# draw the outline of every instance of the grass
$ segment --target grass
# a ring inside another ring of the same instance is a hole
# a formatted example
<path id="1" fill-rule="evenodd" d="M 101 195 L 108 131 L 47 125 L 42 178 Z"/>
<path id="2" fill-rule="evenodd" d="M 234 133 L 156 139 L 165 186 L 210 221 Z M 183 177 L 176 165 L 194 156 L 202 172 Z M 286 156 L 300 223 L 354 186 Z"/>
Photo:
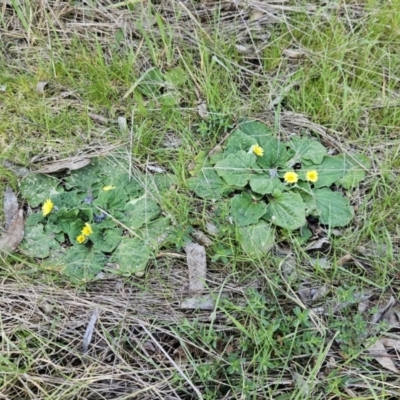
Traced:
<path id="1" fill-rule="evenodd" d="M 382 366 L 367 350 L 376 338 L 389 337 L 398 343 L 395 303 L 380 319 L 375 316 L 398 293 L 399 216 L 398 139 L 400 117 L 398 101 L 400 63 L 398 34 L 400 1 L 332 1 L 324 5 L 301 1 L 250 3 L 244 8 L 224 2 L 130 2 L 40 3 L 13 1 L 3 4 L 0 20 L 0 113 L 0 193 L 10 184 L 16 190 L 19 177 L 2 165 L 5 160 L 34 169 L 31 158 L 58 159 L 107 144 L 127 145 L 137 166 L 152 161 L 176 174 L 179 184 L 160 199 L 162 209 L 188 234 L 191 226 L 204 230 L 212 220 L 210 206 L 197 200 L 185 189 L 191 163 L 199 151 L 213 149 L 243 116 L 267 121 L 283 137 L 306 130 L 332 149 L 355 150 L 370 157 L 374 166 L 361 186 L 348 194 L 357 210 L 353 224 L 329 235 L 330 251 L 308 251 L 282 235 L 275 251 L 260 260 L 252 260 L 236 246 L 235 233 L 222 223 L 217 242 L 208 251 L 207 284 L 218 302 L 214 311 L 189 312 L 179 308 L 188 281 L 184 258 L 160 257 L 149 267 L 145 278 L 109 278 L 80 287 L 73 286 L 64 276 L 42 267 L 39 262 L 17 253 L 0 259 L 1 290 L 0 315 L 0 397 L 24 399 L 279 399 L 396 399 L 400 386 L 397 374 Z M 82 339 L 93 311 L 100 311 L 88 353 L 82 355 Z M 180 255 L 187 236 L 183 234 L 170 254 Z M 400 367 L 394 347 L 386 349 L 396 367 Z M 120 117 L 126 118 L 129 130 L 119 128 Z M 38 82 L 48 82 L 40 92 Z"/>

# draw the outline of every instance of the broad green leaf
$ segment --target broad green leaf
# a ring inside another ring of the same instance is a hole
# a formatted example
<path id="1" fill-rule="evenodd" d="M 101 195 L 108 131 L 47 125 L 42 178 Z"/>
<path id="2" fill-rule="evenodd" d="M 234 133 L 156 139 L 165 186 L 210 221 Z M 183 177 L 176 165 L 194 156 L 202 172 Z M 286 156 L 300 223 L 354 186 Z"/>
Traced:
<path id="1" fill-rule="evenodd" d="M 267 207 L 264 202 L 255 202 L 252 198 L 250 194 L 244 192 L 239 195 L 235 195 L 231 200 L 231 211 L 233 219 L 237 225 L 241 226 L 245 226 L 257 223 L 260 218 L 265 214 Z"/>
<path id="2" fill-rule="evenodd" d="M 156 188 L 158 192 L 163 192 L 170 189 L 171 187 L 177 183 L 177 179 L 175 175 L 170 174 L 166 173 L 158 173 L 160 174 L 151 175 L 153 181 Z"/>
<path id="3" fill-rule="evenodd" d="M 318 211 L 319 211 L 319 219 L 320 223 L 332 227 L 342 227 L 348 224 L 353 219 L 354 213 L 353 209 L 348 199 L 344 198 L 340 193 L 331 190 L 327 188 L 323 188 L 315 191 L 315 199 Z"/>
<path id="4" fill-rule="evenodd" d="M 294 137 L 289 143 L 290 149 L 289 154 L 291 158 L 287 163 L 288 167 L 291 167 L 297 163 L 305 161 L 310 161 L 316 164 L 322 163 L 323 159 L 327 154 L 325 147 L 319 142 L 315 140 L 297 137 Z"/>
<path id="5" fill-rule="evenodd" d="M 161 211 L 157 203 L 144 194 L 143 196 L 137 199 L 133 199 L 128 202 L 125 207 L 124 212 L 125 216 L 122 221 L 129 229 L 135 230 L 148 223 L 152 220 L 159 216 Z"/>
<path id="6" fill-rule="evenodd" d="M 249 154 L 244 151 L 240 151 L 235 154 L 230 154 L 229 156 L 215 164 L 215 169 L 218 175 L 226 181 L 228 185 L 239 187 L 244 187 L 248 182 L 253 174 L 251 169 L 256 168 L 255 161 L 256 156 L 253 154 Z"/>
<path id="7" fill-rule="evenodd" d="M 272 137 L 266 137 L 263 141 L 258 144 L 263 148 L 264 152 L 263 156 L 256 159 L 258 165 L 262 168 L 267 169 L 271 169 L 280 166 L 284 166 L 288 158 L 288 156 L 285 144 L 280 141 L 276 138 Z"/>
<path id="8" fill-rule="evenodd" d="M 285 229 L 292 230 L 298 229 L 306 224 L 305 213 L 305 205 L 301 197 L 298 193 L 289 192 L 287 193 L 282 193 L 275 198 L 271 198 L 267 208 L 267 212 L 263 218 L 269 220 L 274 224 Z"/>
<path id="9" fill-rule="evenodd" d="M 254 257 L 258 258 L 263 256 L 273 247 L 275 240 L 275 236 L 274 231 L 268 223 L 264 221 L 259 221 L 257 224 L 244 227 L 240 227 L 238 233 L 240 243 L 243 249 L 250 257 Z"/>
<path id="10" fill-rule="evenodd" d="M 268 175 L 264 174 L 265 175 L 254 175 L 250 180 L 250 186 L 252 190 L 256 193 L 263 195 L 268 194 L 272 194 L 275 189 L 279 189 L 282 192 L 285 188 L 281 181 L 277 178 L 272 178 Z"/>
<path id="11" fill-rule="evenodd" d="M 104 268 L 107 258 L 102 252 L 98 251 L 93 247 L 86 245 L 81 245 L 77 244 L 69 248 L 65 255 L 55 264 L 57 264 L 63 267 L 62 272 L 69 277 L 70 280 L 75 283 L 83 283 L 91 280 Z"/>
<path id="12" fill-rule="evenodd" d="M 189 190 L 194 191 L 196 194 L 198 196 L 205 199 L 212 199 L 219 200 L 223 194 L 229 192 L 229 186 L 220 178 L 212 167 L 206 167 L 199 172 L 197 177 L 192 177 L 187 180 Z"/>
<path id="13" fill-rule="evenodd" d="M 161 88 L 164 87 L 165 83 L 163 75 L 160 69 L 156 68 L 150 68 L 142 74 L 142 75 L 139 79 L 140 83 L 138 86 L 139 91 L 144 95 L 150 97 L 159 96 Z"/>
<path id="14" fill-rule="evenodd" d="M 107 253 L 111 253 L 117 247 L 121 240 L 123 231 L 119 228 L 109 229 L 100 229 L 95 225 L 92 226 L 93 234 L 89 236 L 90 241 L 94 244 L 95 249 Z"/>
<path id="15" fill-rule="evenodd" d="M 242 150 L 247 153 L 253 145 L 257 144 L 257 140 L 243 133 L 240 129 L 236 129 L 230 136 L 227 142 L 224 154 L 225 157 L 230 155 L 235 154 Z"/>
<path id="16" fill-rule="evenodd" d="M 48 199 L 56 195 L 63 191 L 62 187 L 58 185 L 60 182 L 58 179 L 45 175 L 34 173 L 28 175 L 21 181 L 20 188 L 21 192 L 21 196 L 28 201 L 29 205 L 34 208 L 37 207 L 43 203 Z"/>
<path id="17" fill-rule="evenodd" d="M 45 221 L 45 217 L 43 216 L 41 212 L 36 212 L 38 213 L 33 213 L 28 216 L 25 221 L 25 226 L 36 226 L 37 224 L 42 222 Z"/>
<path id="18" fill-rule="evenodd" d="M 366 175 L 366 171 L 371 168 L 371 163 L 369 158 L 361 154 L 352 153 L 348 155 L 339 155 L 338 158 L 342 160 L 345 165 L 345 175 L 338 180 L 337 184 L 342 186 L 346 189 L 349 189 L 357 185 L 364 179 Z"/>
<path id="19" fill-rule="evenodd" d="M 171 234 L 173 229 L 170 218 L 159 218 L 143 226 L 137 233 L 144 241 L 154 244 L 154 247 L 160 246 L 169 240 L 167 239 Z"/>
<path id="20" fill-rule="evenodd" d="M 65 207 L 70 209 L 75 207 L 79 205 L 81 201 L 78 197 L 77 192 L 76 190 L 70 190 L 72 191 L 68 191 L 62 192 L 52 197 L 52 200 L 54 204 L 54 206 L 60 208 Z"/>
<path id="21" fill-rule="evenodd" d="M 70 229 L 71 224 L 77 222 L 83 225 L 83 223 L 78 217 L 79 209 L 68 210 L 64 207 L 55 212 L 51 214 L 48 219 L 49 222 L 60 229 L 60 231 L 67 233 Z"/>
<path id="22" fill-rule="evenodd" d="M 59 243 L 55 239 L 55 234 L 51 232 L 45 232 L 43 224 L 38 224 L 35 226 L 25 226 L 25 233 L 24 238 L 19 247 L 19 248 L 23 253 L 32 257 L 43 258 L 47 258 L 50 253 L 50 249 L 55 249 L 59 247 Z"/>
<path id="23" fill-rule="evenodd" d="M 90 189 L 99 189 L 101 185 L 100 183 L 101 177 L 99 173 L 99 169 L 98 165 L 99 161 L 93 159 L 91 163 L 87 166 L 83 168 L 78 170 L 72 171 L 70 175 L 64 178 L 66 190 L 75 189 L 79 192 L 86 192 Z"/>
<path id="24" fill-rule="evenodd" d="M 145 180 L 144 176 L 137 174 L 136 174 L 132 176 L 130 181 L 123 188 L 127 194 L 130 198 L 136 198 L 141 196 L 144 192 Z"/>
<path id="25" fill-rule="evenodd" d="M 314 184 L 314 188 L 328 187 L 338 180 L 344 175 L 345 171 L 345 164 L 343 159 L 337 156 L 325 156 L 321 164 L 312 166 L 308 168 L 306 166 L 304 169 L 302 179 L 305 179 L 306 174 L 307 170 L 316 170 L 318 173 L 318 180 Z"/>
<path id="26" fill-rule="evenodd" d="M 317 208 L 317 204 L 315 199 L 314 192 L 299 191 L 299 193 L 303 200 L 305 208 L 305 215 L 307 216 L 312 215 L 317 217 L 319 213 Z M 306 182 L 305 185 L 309 185 Z"/>
<path id="27" fill-rule="evenodd" d="M 303 244 L 304 244 L 313 236 L 312 232 L 307 226 L 303 226 L 300 230 L 298 234 L 296 236 L 298 243 L 302 245 Z"/>
<path id="28" fill-rule="evenodd" d="M 273 130 L 264 123 L 260 121 L 252 120 L 250 121 L 245 121 L 241 123 L 238 127 L 238 129 L 247 135 L 255 139 L 260 145 L 266 142 L 267 139 L 272 137 L 274 133 Z"/>
<path id="29" fill-rule="evenodd" d="M 125 207 L 128 200 L 128 196 L 122 187 L 115 187 L 117 188 L 107 191 L 101 191 L 97 199 L 93 201 L 93 205 L 97 206 L 107 211 L 120 210 L 124 210 Z"/>
<path id="30" fill-rule="evenodd" d="M 198 176 L 198 175 L 202 169 L 202 168 L 207 166 L 207 152 L 205 151 L 200 151 L 194 158 L 193 162 L 189 167 L 189 172 L 191 176 Z"/>
<path id="31" fill-rule="evenodd" d="M 133 238 L 123 237 L 118 247 L 114 252 L 109 261 L 118 264 L 118 269 L 112 271 L 125 275 L 130 275 L 144 270 L 148 262 L 152 256 L 152 251 L 149 245 L 137 238 Z"/>

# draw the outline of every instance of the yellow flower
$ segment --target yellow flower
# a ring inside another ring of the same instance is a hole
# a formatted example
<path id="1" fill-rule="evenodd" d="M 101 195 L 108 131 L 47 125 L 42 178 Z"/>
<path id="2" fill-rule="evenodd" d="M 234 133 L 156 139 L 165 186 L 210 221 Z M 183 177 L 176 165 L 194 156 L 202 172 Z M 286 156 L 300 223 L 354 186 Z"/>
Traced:
<path id="1" fill-rule="evenodd" d="M 47 216 L 52 211 L 54 207 L 54 203 L 50 200 L 52 199 L 47 199 L 44 203 L 42 207 L 42 212 L 43 216 Z"/>
<path id="2" fill-rule="evenodd" d="M 86 240 L 86 236 L 81 234 L 82 235 L 77 236 L 76 240 L 77 240 L 78 243 L 81 244 L 85 242 Z"/>
<path id="3" fill-rule="evenodd" d="M 296 172 L 292 171 L 289 171 L 284 174 L 284 178 L 285 182 L 290 183 L 296 183 L 298 180 L 298 174 Z"/>
<path id="4" fill-rule="evenodd" d="M 115 189 L 115 186 L 108 185 L 108 186 L 103 187 L 102 190 L 105 191 L 109 191 Z"/>
<path id="5" fill-rule="evenodd" d="M 306 175 L 306 179 L 311 182 L 314 183 L 318 180 L 318 172 L 315 170 L 309 170 L 311 171 L 307 171 Z"/>
<path id="6" fill-rule="evenodd" d="M 264 151 L 262 147 L 257 144 L 251 147 L 251 151 L 257 156 L 262 157 L 264 155 Z"/>
<path id="7" fill-rule="evenodd" d="M 81 234 L 81 236 L 85 236 L 86 237 L 93 233 L 92 229 L 89 223 L 85 223 L 85 225 L 82 229 Z"/>

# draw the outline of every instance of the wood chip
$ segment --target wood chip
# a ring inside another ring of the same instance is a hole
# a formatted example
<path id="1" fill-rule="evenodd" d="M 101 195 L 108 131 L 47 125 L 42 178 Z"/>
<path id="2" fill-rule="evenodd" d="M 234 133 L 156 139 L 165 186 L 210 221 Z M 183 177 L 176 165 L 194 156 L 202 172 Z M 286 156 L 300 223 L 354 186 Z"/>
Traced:
<path id="1" fill-rule="evenodd" d="M 83 157 L 73 157 L 54 162 L 46 165 L 33 172 L 39 173 L 48 174 L 56 172 L 67 169 L 72 170 L 77 170 L 82 168 L 90 164 L 91 160 L 90 158 Z"/>
<path id="2" fill-rule="evenodd" d="M 192 292 L 200 292 L 204 290 L 204 283 L 206 275 L 206 253 L 204 247 L 196 243 L 189 243 L 185 248 L 187 256 L 187 261 L 189 272 L 189 290 Z"/>

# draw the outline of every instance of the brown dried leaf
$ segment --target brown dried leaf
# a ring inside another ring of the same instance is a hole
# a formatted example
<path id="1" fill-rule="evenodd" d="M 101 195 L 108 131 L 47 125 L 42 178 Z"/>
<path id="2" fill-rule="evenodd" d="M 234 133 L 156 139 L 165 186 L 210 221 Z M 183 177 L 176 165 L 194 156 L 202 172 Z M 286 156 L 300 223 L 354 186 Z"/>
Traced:
<path id="1" fill-rule="evenodd" d="M 400 317 L 400 303 L 392 295 L 387 304 L 378 311 L 373 317 L 371 321 L 373 325 L 383 321 L 387 322 L 389 326 L 393 327 L 395 326 L 399 327 Z"/>
<path id="2" fill-rule="evenodd" d="M 63 160 L 58 161 L 48 164 L 41 168 L 33 172 L 48 174 L 55 172 L 66 169 L 73 170 L 77 170 L 82 168 L 90 164 L 91 160 L 90 158 L 75 157 L 71 157 Z"/>
<path id="3" fill-rule="evenodd" d="M 18 246 L 23 239 L 24 235 L 24 225 L 23 210 L 19 209 L 15 215 L 9 226 L 5 231 L 0 238 L 0 251 L 9 252 L 14 251 Z"/>
<path id="4" fill-rule="evenodd" d="M 189 272 L 189 290 L 193 292 L 198 292 L 204 290 L 204 280 L 205 282 L 207 264 L 206 263 L 206 255 L 205 248 L 199 244 L 193 243 L 189 243 L 185 248 L 187 256 L 187 260 Z"/>
<path id="5" fill-rule="evenodd" d="M 93 113 L 89 112 L 88 115 L 89 117 L 98 122 L 103 124 L 107 124 L 109 121 L 109 119 L 103 116 Z"/>
<path id="6" fill-rule="evenodd" d="M 382 343 L 383 343 L 385 347 L 390 347 L 394 349 L 399 351 L 400 349 L 400 340 L 393 339 L 384 337 L 383 337 L 380 339 Z"/>
<path id="7" fill-rule="evenodd" d="M 212 245 L 213 244 L 212 240 L 205 235 L 205 233 L 199 230 L 196 230 L 191 233 L 192 237 L 200 244 L 207 247 Z"/>
<path id="8" fill-rule="evenodd" d="M 4 196 L 4 203 L 5 225 L 5 229 L 7 229 L 11 223 L 19 208 L 18 201 L 16 196 L 12 189 L 8 186 L 7 185 L 6 190 Z"/>
<path id="9" fill-rule="evenodd" d="M 393 362 L 391 357 L 388 354 L 384 345 L 381 340 L 377 340 L 373 345 L 368 348 L 368 350 L 371 355 L 380 365 L 389 370 L 396 373 L 400 373 L 396 367 Z"/>

